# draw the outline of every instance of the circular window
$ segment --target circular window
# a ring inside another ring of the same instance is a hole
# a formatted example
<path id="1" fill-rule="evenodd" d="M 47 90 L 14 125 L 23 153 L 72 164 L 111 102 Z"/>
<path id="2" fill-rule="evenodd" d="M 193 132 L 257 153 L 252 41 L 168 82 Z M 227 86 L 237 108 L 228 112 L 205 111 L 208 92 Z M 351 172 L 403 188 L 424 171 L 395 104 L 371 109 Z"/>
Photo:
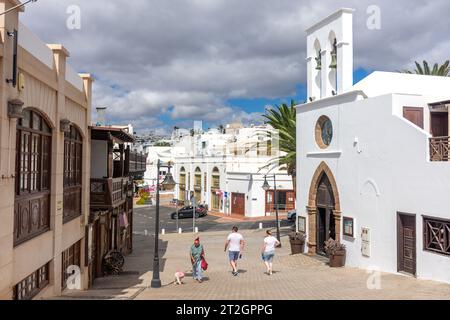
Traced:
<path id="1" fill-rule="evenodd" d="M 316 137 L 316 141 L 317 143 L 321 149 L 325 149 L 329 147 L 332 141 L 333 137 L 333 128 L 331 120 L 326 116 L 321 116 L 318 121 L 316 125 L 315 135 Z"/>

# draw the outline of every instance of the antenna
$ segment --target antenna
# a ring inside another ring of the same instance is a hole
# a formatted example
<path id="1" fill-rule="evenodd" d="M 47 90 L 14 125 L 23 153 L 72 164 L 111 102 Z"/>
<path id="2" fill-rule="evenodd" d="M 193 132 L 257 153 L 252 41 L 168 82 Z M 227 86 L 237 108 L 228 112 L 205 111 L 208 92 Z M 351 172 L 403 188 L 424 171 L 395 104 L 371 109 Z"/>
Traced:
<path id="1" fill-rule="evenodd" d="M 106 125 L 106 111 L 107 107 L 98 107 L 96 108 L 97 112 L 97 126 L 101 126 Z"/>

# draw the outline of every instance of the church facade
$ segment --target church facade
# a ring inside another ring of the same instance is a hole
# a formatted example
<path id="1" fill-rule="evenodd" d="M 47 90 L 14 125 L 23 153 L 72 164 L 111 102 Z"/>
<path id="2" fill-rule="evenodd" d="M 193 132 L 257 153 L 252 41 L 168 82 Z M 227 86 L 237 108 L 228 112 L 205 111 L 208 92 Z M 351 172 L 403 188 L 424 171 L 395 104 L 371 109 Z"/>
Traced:
<path id="1" fill-rule="evenodd" d="M 383 72 L 374 72 L 358 83 L 353 85 L 353 9 L 341 9 L 307 30 L 308 102 L 297 107 L 297 167 L 297 202 L 298 212 L 297 229 L 307 233 L 307 251 L 311 254 L 324 254 L 324 242 L 331 237 L 340 241 L 347 247 L 347 266 L 378 270 L 384 272 L 405 274 L 419 278 L 450 282 L 450 216 L 448 195 L 450 190 L 449 135 L 450 78 Z"/>

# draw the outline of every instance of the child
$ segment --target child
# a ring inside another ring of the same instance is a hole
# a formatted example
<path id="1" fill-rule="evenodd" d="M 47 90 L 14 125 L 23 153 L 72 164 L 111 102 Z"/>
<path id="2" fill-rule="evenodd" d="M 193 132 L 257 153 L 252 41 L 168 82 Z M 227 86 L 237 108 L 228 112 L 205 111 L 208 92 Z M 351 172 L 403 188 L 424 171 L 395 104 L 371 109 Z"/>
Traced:
<path id="1" fill-rule="evenodd" d="M 183 272 L 179 271 L 178 270 L 175 274 L 175 283 L 179 285 L 184 284 L 183 281 L 183 280 L 185 276 L 185 274 Z"/>

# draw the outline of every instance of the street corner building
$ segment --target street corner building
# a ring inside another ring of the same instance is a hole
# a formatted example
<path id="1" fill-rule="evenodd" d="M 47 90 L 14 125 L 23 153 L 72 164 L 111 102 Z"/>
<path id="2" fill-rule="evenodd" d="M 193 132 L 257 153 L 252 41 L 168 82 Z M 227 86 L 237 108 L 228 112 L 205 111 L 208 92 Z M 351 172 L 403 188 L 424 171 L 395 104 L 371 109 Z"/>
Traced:
<path id="1" fill-rule="evenodd" d="M 91 152 L 89 126 L 91 114 L 91 95 L 92 77 L 87 74 L 78 74 L 68 65 L 69 52 L 61 45 L 49 45 L 44 43 L 26 27 L 20 23 L 18 10 L 0 16 L 0 73 L 2 77 L 0 91 L 0 149 L 0 299 L 14 299 L 19 300 L 57 296 L 65 289 L 68 276 L 67 269 L 70 265 L 77 276 L 80 289 L 87 288 L 89 280 L 85 258 L 87 244 L 85 238 L 90 209 L 89 202 L 90 156 Z M 19 1 L 0 0 L 0 11 L 3 12 L 17 5 Z"/>
<path id="2" fill-rule="evenodd" d="M 341 9 L 307 30 L 308 101 L 304 104 L 297 106 L 298 136 L 297 159 L 299 169 L 297 175 L 297 202 L 299 210 L 298 229 L 307 233 L 307 248 L 310 254 L 324 254 L 324 244 L 330 237 L 340 241 L 347 247 L 347 265 L 391 273 L 402 273 L 422 279 L 450 282 L 450 212 L 448 208 L 448 196 L 450 188 L 449 135 L 450 78 L 385 72 L 374 72 L 358 83 L 353 84 L 353 9 Z"/>
<path id="3" fill-rule="evenodd" d="M 194 199 L 197 204 L 206 204 L 211 212 L 224 215 L 233 215 L 240 218 L 252 218 L 274 216 L 277 209 L 284 214 L 295 209 L 295 198 L 292 179 L 285 170 L 270 164 L 282 154 L 267 136 L 267 132 L 275 132 L 269 125 L 256 125 L 245 127 L 239 123 L 233 123 L 226 126 L 224 130 L 210 129 L 205 132 L 201 130 L 190 132 L 175 131 L 172 140 L 172 152 L 171 156 L 174 163 L 174 175 L 178 183 L 174 193 L 176 198 L 182 203 L 186 203 Z M 262 189 L 266 174 L 278 176 L 276 180 L 270 179 L 270 190 Z"/>

